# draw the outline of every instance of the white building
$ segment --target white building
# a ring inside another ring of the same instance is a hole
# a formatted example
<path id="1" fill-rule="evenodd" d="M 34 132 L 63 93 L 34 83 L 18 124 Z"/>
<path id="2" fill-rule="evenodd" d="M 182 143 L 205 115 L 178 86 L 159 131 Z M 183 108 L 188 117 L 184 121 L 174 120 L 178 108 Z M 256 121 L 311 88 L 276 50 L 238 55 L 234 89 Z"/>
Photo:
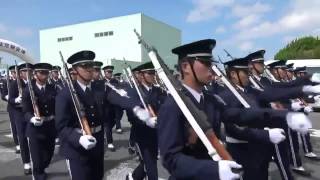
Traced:
<path id="1" fill-rule="evenodd" d="M 142 46 L 138 44 L 138 40 L 133 30 L 136 29 L 142 36 L 147 43 L 156 47 L 161 56 L 171 68 L 177 61 L 177 57 L 171 53 L 171 49 L 181 44 L 181 31 L 178 29 L 140 13 L 136 14 L 88 22 L 40 30 L 40 62 L 48 62 L 54 65 L 62 65 L 59 53 L 61 50 L 65 60 L 76 52 L 83 50 L 91 50 L 95 52 L 96 56 L 95 60 L 102 61 L 106 65 L 115 65 L 118 71 L 122 68 L 121 66 L 123 58 L 129 61 L 136 62 L 140 62 L 149 61 L 148 55 Z"/>

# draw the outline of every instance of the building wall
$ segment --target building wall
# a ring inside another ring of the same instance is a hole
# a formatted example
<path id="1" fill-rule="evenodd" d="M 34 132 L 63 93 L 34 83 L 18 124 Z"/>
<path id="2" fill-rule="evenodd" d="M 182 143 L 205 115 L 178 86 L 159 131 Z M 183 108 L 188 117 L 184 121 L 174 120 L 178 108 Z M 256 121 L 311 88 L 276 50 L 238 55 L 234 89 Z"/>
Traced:
<path id="1" fill-rule="evenodd" d="M 177 56 L 171 53 L 171 49 L 180 45 L 181 45 L 181 31 L 178 29 L 151 18 L 145 15 L 142 15 L 142 31 L 143 37 L 147 42 L 149 44 L 155 47 L 162 58 L 171 69 L 175 66 L 173 65 L 177 63 Z M 146 50 L 143 47 L 142 52 L 142 60 L 145 61 L 150 61 Z"/>
<path id="2" fill-rule="evenodd" d="M 72 54 L 81 50 L 93 50 L 96 54 L 96 60 L 102 61 L 104 65 L 111 64 L 120 64 L 123 62 L 116 62 L 120 61 L 124 58 L 128 61 L 138 62 L 145 61 L 149 61 L 147 54 L 138 42 L 137 38 L 133 31 L 135 29 L 141 34 L 146 41 L 157 48 L 163 58 L 173 67 L 173 65 L 176 61 L 176 57 L 171 53 L 171 49 L 181 44 L 181 33 L 178 29 L 139 13 L 131 15 L 111 18 L 107 19 L 59 27 L 55 28 L 45 29 L 40 31 L 40 62 L 48 62 L 55 65 L 61 65 L 59 53 L 60 49 L 66 59 L 72 55 Z M 95 37 L 95 33 L 99 33 L 110 32 L 111 30 L 114 34 L 100 37 Z M 58 38 L 63 38 L 64 41 L 58 42 Z M 73 40 L 69 40 L 71 36 Z"/>
<path id="3" fill-rule="evenodd" d="M 60 64 L 60 57 L 58 52 L 61 50 L 65 59 L 66 59 L 74 53 L 83 50 L 93 50 L 96 54 L 96 60 L 102 61 L 105 64 L 110 64 L 112 58 L 121 59 L 124 57 L 133 61 L 140 61 L 141 57 L 141 48 L 137 44 L 133 31 L 134 27 L 140 31 L 141 23 L 141 14 L 136 14 L 132 15 L 124 16 L 84 23 L 43 30 L 40 31 L 40 56 L 41 62 L 49 62 L 53 64 Z M 60 42 L 56 39 L 65 37 L 72 37 L 72 40 Z M 95 33 L 101 33 L 107 32 L 107 36 L 95 37 Z M 111 30 L 114 35 L 108 35 Z"/>

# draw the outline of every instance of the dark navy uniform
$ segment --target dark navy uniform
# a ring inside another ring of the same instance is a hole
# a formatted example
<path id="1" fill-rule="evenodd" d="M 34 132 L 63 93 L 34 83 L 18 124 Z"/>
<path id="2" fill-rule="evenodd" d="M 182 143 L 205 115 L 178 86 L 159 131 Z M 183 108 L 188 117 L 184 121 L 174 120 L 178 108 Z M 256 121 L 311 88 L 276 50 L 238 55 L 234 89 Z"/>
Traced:
<path id="1" fill-rule="evenodd" d="M 10 82 L 10 87 L 9 92 L 10 90 L 8 104 L 9 102 L 12 107 L 13 117 L 16 125 L 19 143 L 20 145 L 21 156 L 23 164 L 27 164 L 30 163 L 30 157 L 28 143 L 27 138 L 25 133 L 26 133 L 27 122 L 25 121 L 24 114 L 22 110 L 22 104 L 18 104 L 14 101 L 19 95 L 17 80 Z M 19 71 L 26 69 L 26 64 L 22 64 L 20 65 L 19 66 Z M 26 88 L 26 84 L 27 82 L 21 79 L 21 81 L 22 89 Z M 25 174 L 29 174 L 30 172 L 29 171 L 31 170 L 25 170 Z M 29 64 L 30 68 L 31 64 Z"/>
<path id="2" fill-rule="evenodd" d="M 124 108 L 133 109 L 135 102 L 127 98 L 118 95 L 112 91 L 106 94 L 104 86 L 100 85 L 104 83 L 92 83 L 86 87 L 81 87 L 78 81 L 74 82 L 74 87 L 79 99 L 83 106 L 88 123 L 91 129 L 92 135 L 96 140 L 96 143 L 94 147 L 88 150 L 85 149 L 80 145 L 79 140 L 82 135 L 80 123 L 76 114 L 74 105 L 72 101 L 69 89 L 66 87 L 56 96 L 56 127 L 58 132 L 58 136 L 61 142 L 60 153 L 67 161 L 72 179 L 79 180 L 101 180 L 103 177 L 104 151 L 103 124 L 105 116 L 105 107 L 106 103 L 111 103 L 119 105 L 123 105 Z M 77 63 L 90 63 L 94 59 L 95 55 L 92 51 L 81 51 L 73 55 L 68 59 L 68 63 L 75 65 Z"/>
<path id="3" fill-rule="evenodd" d="M 23 111 L 25 114 L 25 118 L 27 122 L 27 127 L 26 134 L 28 138 L 29 142 L 30 153 L 32 161 L 32 166 L 33 176 L 35 180 L 42 180 L 46 179 L 46 175 L 45 170 L 49 165 L 53 155 L 54 151 L 56 134 L 55 125 L 54 118 L 55 120 L 55 104 L 56 90 L 53 84 L 47 84 L 41 87 L 33 80 L 32 85 L 36 99 L 38 105 L 41 118 L 43 118 L 43 124 L 40 126 L 36 126 L 30 122 L 30 119 L 35 116 L 30 96 L 30 92 L 28 88 L 25 88 L 23 94 Z M 50 69 L 51 65 L 44 63 L 39 63 L 34 65 L 35 71 L 38 68 L 43 67 Z"/>
<path id="4" fill-rule="evenodd" d="M 157 129 L 154 127 L 150 127 L 140 120 L 134 116 L 132 112 L 128 112 L 128 119 L 130 119 L 132 123 L 131 131 L 133 132 L 136 145 L 140 158 L 140 163 L 137 168 L 133 171 L 132 176 L 134 180 L 144 179 L 146 176 L 150 180 L 158 180 L 157 164 L 158 146 Z M 166 93 L 163 92 L 162 89 L 153 85 L 148 87 L 147 85 L 141 84 L 138 86 L 144 100 L 147 105 L 151 106 L 155 114 L 157 114 L 160 107 L 166 97 Z M 147 71 L 153 71 L 154 73 L 154 68 L 151 62 L 150 62 L 139 65 L 138 67 L 134 68 L 142 72 Z M 130 89 L 129 94 L 132 96 L 138 96 L 135 89 Z"/>
<path id="5" fill-rule="evenodd" d="M 7 111 L 9 115 L 9 116 L 11 131 L 13 137 L 14 143 L 18 148 L 19 144 L 18 138 L 16 125 L 14 120 L 14 115 L 12 109 L 13 108 L 12 104 L 8 103 L 7 104 Z M 8 96 L 9 99 L 8 89 L 8 85 L 10 88 L 10 84 L 11 84 L 13 80 L 9 80 L 9 82 L 3 80 L 3 87 L 1 91 L 1 99 L 5 101 L 7 101 L 9 100 L 4 97 Z M 19 153 L 20 151 L 20 149 L 16 149 L 16 152 Z"/>

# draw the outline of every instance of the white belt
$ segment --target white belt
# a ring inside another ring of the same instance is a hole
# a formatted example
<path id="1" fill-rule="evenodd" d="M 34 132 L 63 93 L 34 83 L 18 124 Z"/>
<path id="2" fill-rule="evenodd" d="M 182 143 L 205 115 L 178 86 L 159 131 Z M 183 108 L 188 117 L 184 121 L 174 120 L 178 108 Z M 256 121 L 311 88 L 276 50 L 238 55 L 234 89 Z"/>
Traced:
<path id="1" fill-rule="evenodd" d="M 90 129 L 92 134 L 100 132 L 102 129 L 102 125 L 101 125 L 94 127 L 90 127 Z M 77 131 L 82 134 L 82 129 L 78 128 L 76 128 Z"/>
<path id="2" fill-rule="evenodd" d="M 231 143 L 248 143 L 248 141 L 241 140 L 228 136 L 226 136 L 226 142 Z"/>

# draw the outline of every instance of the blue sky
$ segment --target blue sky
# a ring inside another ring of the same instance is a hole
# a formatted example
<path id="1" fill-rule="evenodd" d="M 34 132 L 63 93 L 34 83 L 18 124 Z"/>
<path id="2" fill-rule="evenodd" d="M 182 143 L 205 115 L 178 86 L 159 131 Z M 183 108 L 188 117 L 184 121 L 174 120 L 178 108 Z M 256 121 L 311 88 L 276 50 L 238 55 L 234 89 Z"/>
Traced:
<path id="1" fill-rule="evenodd" d="M 271 59 L 276 52 L 291 40 L 304 35 L 320 35 L 320 0 L 270 0 L 266 1 L 248 0 L 166 0 L 159 1 L 153 0 L 58 0 L 12 0 L 1 3 L 0 9 L 1 13 L 0 22 L 0 38 L 9 40 L 17 43 L 25 47 L 35 59 L 39 59 L 39 30 L 52 27 L 83 22 L 136 13 L 140 12 L 174 26 L 182 30 L 182 43 L 186 43 L 200 39 L 213 38 L 217 40 L 217 45 L 214 51 L 215 56 L 219 55 L 224 60 L 228 60 L 222 49 L 227 49 L 233 56 L 238 57 L 244 56 L 248 53 L 262 48 L 267 50 L 266 57 Z"/>

